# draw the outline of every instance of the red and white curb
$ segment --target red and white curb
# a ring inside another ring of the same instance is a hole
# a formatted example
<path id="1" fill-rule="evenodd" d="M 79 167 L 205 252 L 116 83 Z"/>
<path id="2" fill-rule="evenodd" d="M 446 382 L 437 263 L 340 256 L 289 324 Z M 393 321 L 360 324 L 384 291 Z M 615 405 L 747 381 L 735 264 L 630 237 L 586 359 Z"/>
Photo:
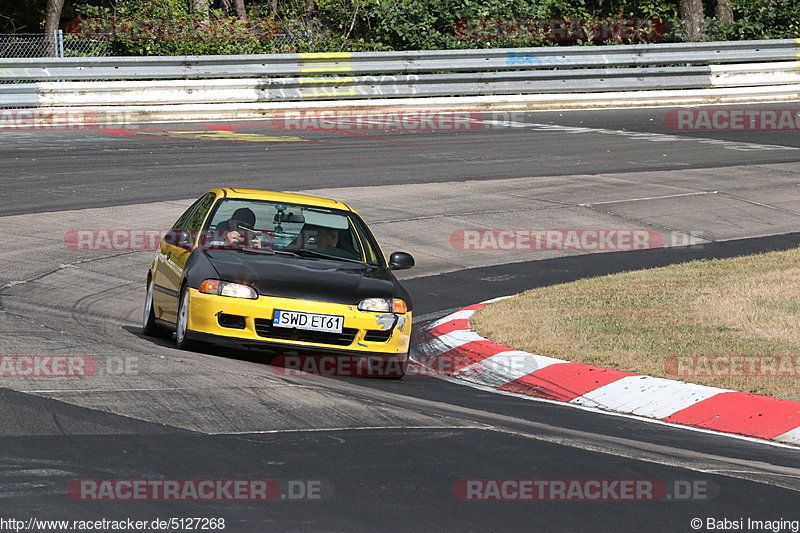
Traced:
<path id="1" fill-rule="evenodd" d="M 471 329 L 470 318 L 479 307 L 509 297 L 503 297 L 466 307 L 426 326 L 414 360 L 434 372 L 462 379 L 469 382 L 502 390 L 577 405 L 650 418 L 704 429 L 791 444 L 800 445 L 800 401 L 783 400 L 770 397 L 637 374 L 562 360 L 511 349 L 479 336 Z"/>

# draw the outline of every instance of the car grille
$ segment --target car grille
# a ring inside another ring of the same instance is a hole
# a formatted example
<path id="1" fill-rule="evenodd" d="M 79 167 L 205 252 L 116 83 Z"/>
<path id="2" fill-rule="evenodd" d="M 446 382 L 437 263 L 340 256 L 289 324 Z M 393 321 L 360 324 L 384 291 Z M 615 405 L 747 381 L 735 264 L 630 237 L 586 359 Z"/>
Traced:
<path id="1" fill-rule="evenodd" d="M 387 342 L 391 336 L 393 331 L 391 329 L 386 331 L 378 330 L 367 330 L 367 331 L 363 339 L 368 342 Z"/>
<path id="2" fill-rule="evenodd" d="M 218 322 L 222 327 L 238 329 L 245 329 L 246 325 L 244 316 L 242 316 L 219 313 L 218 316 Z"/>
<path id="3" fill-rule="evenodd" d="M 254 319 L 256 333 L 260 336 L 278 339 L 292 340 L 342 346 L 349 346 L 354 340 L 359 330 L 351 328 L 343 328 L 342 333 L 335 333 L 303 330 L 299 329 L 276 327 L 272 325 L 272 320 L 262 319 Z"/>

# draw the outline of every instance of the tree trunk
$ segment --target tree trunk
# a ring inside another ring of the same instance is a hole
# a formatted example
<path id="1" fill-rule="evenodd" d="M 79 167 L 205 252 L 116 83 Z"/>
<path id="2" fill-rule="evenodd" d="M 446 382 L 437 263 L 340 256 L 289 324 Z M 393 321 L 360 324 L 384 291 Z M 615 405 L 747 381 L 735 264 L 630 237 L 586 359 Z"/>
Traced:
<path id="1" fill-rule="evenodd" d="M 683 23 L 686 35 L 685 40 L 689 42 L 701 41 L 705 39 L 704 22 L 704 9 L 702 0 L 680 0 L 680 17 Z"/>
<path id="2" fill-rule="evenodd" d="M 245 5 L 245 0 L 234 0 L 234 7 L 237 17 L 243 20 L 247 20 L 248 17 Z"/>
<path id="3" fill-rule="evenodd" d="M 244 5 L 244 0 L 233 0 L 233 7 L 236 11 L 236 16 L 243 20 L 247 20 L 247 9 Z"/>
<path id="4" fill-rule="evenodd" d="M 210 21 L 209 17 L 210 11 L 210 0 L 191 0 L 191 3 L 193 12 L 197 14 L 201 20 L 201 28 L 207 28 Z"/>
<path id="5" fill-rule="evenodd" d="M 58 29 L 59 25 L 64 2 L 64 0 L 48 0 L 47 5 L 45 32 L 51 33 Z"/>
<path id="6" fill-rule="evenodd" d="M 715 8 L 715 17 L 720 21 L 728 23 L 733 23 L 734 18 L 731 4 L 731 0 L 717 0 Z"/>
<path id="7" fill-rule="evenodd" d="M 192 7 L 193 11 L 201 15 L 204 17 L 208 17 L 210 8 L 210 0 L 192 0 Z"/>
<path id="8" fill-rule="evenodd" d="M 54 36 L 54 32 L 59 29 L 60 20 L 64 2 L 64 0 L 48 0 L 47 5 L 45 28 L 45 37 L 47 45 L 47 54 L 50 56 L 56 56 L 56 49 Z"/>

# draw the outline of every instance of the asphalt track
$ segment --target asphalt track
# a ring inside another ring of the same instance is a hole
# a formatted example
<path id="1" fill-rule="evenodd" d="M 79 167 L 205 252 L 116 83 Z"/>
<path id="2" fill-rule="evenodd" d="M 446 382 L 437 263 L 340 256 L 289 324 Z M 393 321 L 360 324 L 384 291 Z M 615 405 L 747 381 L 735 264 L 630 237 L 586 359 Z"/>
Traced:
<path id="1" fill-rule="evenodd" d="M 408 131 L 291 129 L 280 121 L 227 122 L 216 125 L 247 134 L 290 137 L 304 136 L 309 142 L 260 142 L 256 139 L 222 142 L 159 137 L 159 130 L 207 131 L 210 126 L 197 124 L 146 124 L 117 136 L 103 132 L 120 128 L 114 126 L 64 132 L 41 130 L 4 130 L 0 154 L 5 171 L 0 179 L 0 215 L 119 205 L 196 197 L 214 186 L 234 186 L 273 189 L 404 185 L 473 179 L 488 180 L 518 177 L 613 173 L 634 174 L 649 170 L 718 169 L 737 166 L 796 162 L 800 139 L 796 132 L 726 132 L 672 131 L 665 123 L 666 110 L 657 108 L 616 111 L 560 111 L 529 113 L 489 114 L 469 130 Z M 593 128 L 604 131 L 579 133 L 541 129 L 545 126 Z M 685 141 L 638 137 L 634 134 L 672 135 Z M 509 121 L 541 125 L 537 127 L 509 127 L 498 123 Z M 754 108 L 793 108 L 796 104 L 750 106 Z M 729 146 L 709 144 L 710 141 L 728 142 Z"/>
<path id="2" fill-rule="evenodd" d="M 432 318 L 470 302 L 579 278 L 706 257 L 722 257 L 797 246 L 800 140 L 795 133 L 677 133 L 664 129 L 663 110 L 553 112 L 507 116 L 504 124 L 464 132 L 369 132 L 370 139 L 331 131 L 280 132 L 289 136 L 312 136 L 315 144 L 130 136 L 100 130 L 2 132 L 0 326 L 6 354 L 90 354 L 109 370 L 113 361 L 133 362 L 129 373 L 102 372 L 87 379 L 0 378 L 0 517 L 60 519 L 224 517 L 229 531 L 491 531 L 505 529 L 690 531 L 691 518 L 799 520 L 800 456 L 796 450 L 508 396 L 434 378 L 412 375 L 402 381 L 286 376 L 265 364 L 263 354 L 213 349 L 180 353 L 167 342 L 142 338 L 137 329 L 144 289 L 141 280 L 151 253 L 83 254 L 63 248 L 65 227 L 141 227 L 174 219 L 186 200 L 220 184 L 291 190 L 326 190 L 353 201 L 381 238 L 428 259 L 406 279 L 419 318 Z M 664 230 L 704 230 L 702 248 L 578 255 L 541 253 L 473 257 L 442 249 L 453 226 L 448 219 L 482 227 L 595 227 L 620 221 Z M 65 495 L 71 479 L 270 479 L 320 481 L 322 500 L 269 502 L 79 502 Z M 460 479 L 653 479 L 707 484 L 709 498 L 680 502 L 463 502 L 452 491 Z M 212 128 L 195 124 L 137 126 L 138 129 L 206 132 Z M 128 212 L 153 213 L 138 226 L 131 226 Z M 239 129 L 249 133 L 264 129 L 258 122 Z"/>

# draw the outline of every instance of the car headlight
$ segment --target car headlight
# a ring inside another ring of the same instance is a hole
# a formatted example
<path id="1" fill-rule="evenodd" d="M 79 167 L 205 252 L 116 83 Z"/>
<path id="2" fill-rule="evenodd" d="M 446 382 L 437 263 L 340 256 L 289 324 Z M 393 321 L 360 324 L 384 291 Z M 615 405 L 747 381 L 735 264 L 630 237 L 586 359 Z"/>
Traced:
<path id="1" fill-rule="evenodd" d="M 201 283 L 199 289 L 201 293 L 212 294 L 236 298 L 257 299 L 258 295 L 252 287 L 246 285 L 218 280 L 212 279 L 207 279 Z"/>
<path id="2" fill-rule="evenodd" d="M 407 306 L 404 300 L 397 298 L 365 298 L 358 305 L 358 309 L 361 311 L 384 312 L 386 313 L 391 312 L 403 314 L 407 312 Z"/>

